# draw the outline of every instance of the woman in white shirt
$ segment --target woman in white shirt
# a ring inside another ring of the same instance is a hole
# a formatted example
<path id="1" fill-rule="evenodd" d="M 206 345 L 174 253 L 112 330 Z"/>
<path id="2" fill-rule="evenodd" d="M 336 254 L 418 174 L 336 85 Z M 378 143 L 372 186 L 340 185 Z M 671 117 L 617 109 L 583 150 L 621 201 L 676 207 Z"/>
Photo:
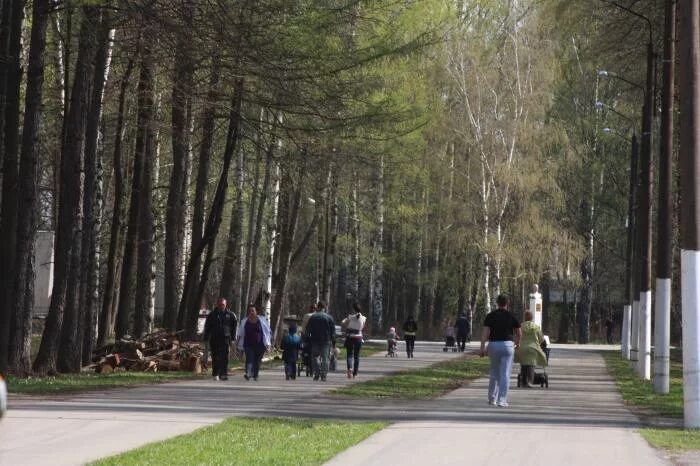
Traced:
<path id="1" fill-rule="evenodd" d="M 354 313 L 345 318 L 342 322 L 342 325 L 345 329 L 346 336 L 344 345 L 347 351 L 347 378 L 356 378 L 359 368 L 360 352 L 363 341 L 363 337 L 362 332 L 367 318 L 361 313 L 361 309 L 358 303 L 353 304 Z"/>

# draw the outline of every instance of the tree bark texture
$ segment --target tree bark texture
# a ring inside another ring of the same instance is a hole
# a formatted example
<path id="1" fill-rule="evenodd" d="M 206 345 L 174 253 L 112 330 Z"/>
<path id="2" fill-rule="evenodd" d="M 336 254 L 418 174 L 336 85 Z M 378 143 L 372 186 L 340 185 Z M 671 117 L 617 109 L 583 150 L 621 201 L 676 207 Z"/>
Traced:
<path id="1" fill-rule="evenodd" d="M 12 303 L 10 310 L 12 316 L 9 361 L 9 368 L 12 373 L 19 376 L 27 375 L 31 370 L 31 359 L 32 316 L 34 304 L 34 288 L 35 268 L 34 257 L 37 222 L 39 171 L 39 142 L 38 131 L 41 124 L 41 110 L 43 98 L 44 64 L 44 53 L 46 46 L 46 32 L 50 8 L 50 0 L 36 0 L 33 5 L 31 40 L 27 68 L 27 82 L 19 173 L 19 211 L 25 213 L 17 218 L 17 246 L 15 272 L 12 288 Z"/>
<path id="2" fill-rule="evenodd" d="M 93 76 L 93 64 L 96 42 L 96 29 L 94 25 L 99 15 L 99 10 L 95 7 L 83 7 L 77 60 L 69 110 L 66 116 L 66 130 L 68 135 L 65 139 L 62 152 L 62 186 L 59 202 L 59 218 L 56 235 L 54 263 L 55 276 L 50 305 L 40 348 L 34 367 L 35 372 L 42 374 L 53 371 L 57 368 L 63 372 L 76 372 L 80 370 L 81 348 L 77 346 L 81 323 L 78 307 L 77 291 L 82 234 L 83 176 L 83 147 L 85 138 L 87 109 L 89 104 L 91 83 Z"/>
<path id="3" fill-rule="evenodd" d="M 124 233 L 124 209 L 126 184 L 125 177 L 125 165 L 122 159 L 122 147 L 124 135 L 124 121 L 126 110 L 126 96 L 131 74 L 134 66 L 134 57 L 128 61 L 120 86 L 118 110 L 115 134 L 114 149 L 112 163 L 114 183 L 114 200 L 110 232 L 110 239 L 102 306 L 99 322 L 99 328 L 97 346 L 104 346 L 109 338 L 113 336 L 117 312 L 119 292 L 119 274 Z"/>
<path id="4" fill-rule="evenodd" d="M 149 25 L 144 35 L 144 44 L 139 82 L 139 110 L 137 120 L 137 133 L 135 150 L 142 160 L 142 175 L 138 203 L 138 233 L 136 281 L 133 335 L 138 338 L 148 331 L 152 324 L 149 320 L 151 304 L 151 290 L 154 230 L 153 199 L 153 182 L 155 158 L 155 131 L 154 127 L 155 113 L 155 78 L 154 59 L 151 46 L 155 43 L 155 31 Z"/>
<path id="5" fill-rule="evenodd" d="M 164 285 L 164 324 L 166 328 L 174 327 L 181 288 L 181 271 L 184 258 L 183 254 L 185 233 L 185 211 L 187 196 L 187 178 L 189 159 L 189 131 L 188 116 L 190 112 L 194 81 L 194 69 L 192 61 L 189 38 L 184 34 L 179 34 L 176 45 L 173 72 L 171 123 L 172 131 L 172 155 L 173 161 L 166 207 Z M 190 0 L 181 0 L 180 5 L 180 19 L 184 27 L 191 28 L 194 11 L 194 6 Z"/>

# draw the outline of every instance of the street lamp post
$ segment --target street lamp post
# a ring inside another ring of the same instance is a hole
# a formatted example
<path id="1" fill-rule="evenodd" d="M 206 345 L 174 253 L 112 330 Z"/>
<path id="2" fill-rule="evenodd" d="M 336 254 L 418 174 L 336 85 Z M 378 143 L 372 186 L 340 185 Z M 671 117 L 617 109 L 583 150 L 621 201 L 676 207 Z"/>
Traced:
<path id="1" fill-rule="evenodd" d="M 653 46 L 653 28 L 651 22 L 648 18 L 633 10 L 614 1 L 603 1 L 645 21 L 648 27 L 649 38 L 647 46 L 647 65 L 644 97 L 642 135 L 640 157 L 640 175 L 638 219 L 638 266 L 639 312 L 638 326 L 639 336 L 639 355 L 636 367 L 637 372 L 640 377 L 646 380 L 651 378 L 651 260 L 652 249 L 651 245 L 652 233 L 652 189 L 653 169 L 651 153 L 652 149 L 652 123 L 654 103 L 653 93 L 655 57 Z"/>
<path id="2" fill-rule="evenodd" d="M 638 332 L 634 332 L 636 338 L 633 340 L 630 335 L 632 327 L 633 304 L 635 300 L 633 273 L 634 267 L 634 259 L 636 223 L 636 215 L 635 210 L 637 206 L 636 197 L 637 193 L 638 147 L 636 132 L 632 130 L 631 143 L 630 167 L 628 201 L 626 253 L 625 270 L 625 300 L 621 333 L 621 356 L 630 361 L 631 343 L 634 341 L 635 359 L 638 347 Z M 635 120 L 600 102 L 596 102 L 596 108 L 607 108 L 630 123 L 631 128 L 634 128 Z M 604 133 L 615 134 L 627 141 L 626 137 L 609 128 L 603 128 Z M 638 317 L 634 321 L 635 325 Z"/>
<path id="3" fill-rule="evenodd" d="M 665 11 L 664 45 L 660 140 L 658 206 L 657 221 L 656 280 L 654 346 L 654 373 L 653 386 L 656 393 L 669 394 L 670 356 L 670 331 L 672 264 L 672 214 L 673 210 L 672 199 L 672 179 L 674 76 L 676 12 L 676 0 L 666 0 Z"/>
<path id="4" fill-rule="evenodd" d="M 700 5 L 697 0 L 679 0 L 679 51 L 680 77 L 679 84 L 681 108 L 680 131 L 680 160 L 682 212 L 681 221 L 681 293 L 683 320 L 683 369 L 684 423 L 686 428 L 700 428 L 700 42 Z"/>

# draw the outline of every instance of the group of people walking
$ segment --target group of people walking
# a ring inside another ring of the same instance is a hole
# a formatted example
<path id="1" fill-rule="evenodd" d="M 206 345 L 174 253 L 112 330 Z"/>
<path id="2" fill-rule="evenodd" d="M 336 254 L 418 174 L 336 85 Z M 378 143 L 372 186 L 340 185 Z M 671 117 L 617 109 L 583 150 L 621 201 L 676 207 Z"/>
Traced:
<path id="1" fill-rule="evenodd" d="M 535 366 L 547 365 L 547 358 L 542 349 L 544 338 L 541 328 L 533 322 L 533 314 L 529 311 L 524 312 L 524 324 L 509 309 L 506 295 L 498 295 L 497 308 L 486 316 L 483 325 L 480 350 L 481 357 L 488 355 L 490 359 L 490 369 L 488 393 L 488 404 L 503 407 L 508 407 L 507 398 L 512 367 L 516 354 L 521 366 L 521 373 L 524 387 L 532 387 Z M 272 332 L 266 317 L 258 314 L 255 305 L 248 306 L 246 316 L 238 326 L 236 315 L 229 310 L 225 299 L 219 299 L 215 308 L 206 318 L 203 337 L 205 344 L 205 352 L 212 354 L 212 373 L 215 380 L 227 380 L 229 349 L 233 342 L 245 355 L 245 380 L 258 380 L 260 366 L 264 353 L 270 350 Z M 295 322 L 289 324 L 288 332 L 281 341 L 286 380 L 295 379 L 297 372 L 297 360 L 301 349 L 305 344 L 310 353 L 314 381 L 326 381 L 331 357 L 334 353 L 336 337 L 336 325 L 332 316 L 326 312 L 326 303 L 320 302 L 311 306 L 310 312 L 304 316 L 300 333 Z M 354 304 L 352 312 L 341 323 L 344 333 L 343 345 L 346 350 L 347 378 L 356 378 L 359 370 L 361 349 L 364 341 L 363 331 L 367 320 L 358 304 Z M 416 334 L 419 326 L 410 315 L 403 325 L 407 358 L 413 358 Z M 459 348 L 463 351 L 468 337 L 469 322 L 463 312 L 454 324 Z M 393 327 L 387 341 L 399 339 Z"/>
<path id="2" fill-rule="evenodd" d="M 252 304 L 248 306 L 246 316 L 238 326 L 236 315 L 228 309 L 226 300 L 222 298 L 217 301 L 216 308 L 207 315 L 204 326 L 203 339 L 205 346 L 205 355 L 212 354 L 212 373 L 214 380 L 228 380 L 229 347 L 234 343 L 245 356 L 245 379 L 257 381 L 263 354 L 271 349 L 272 335 L 270 324 L 264 316 L 258 314 L 256 307 Z M 298 357 L 303 346 L 310 354 L 314 381 L 325 381 L 329 370 L 331 357 L 338 353 L 335 348 L 336 334 L 336 325 L 332 316 L 326 312 L 326 306 L 324 302 L 311 305 L 310 312 L 303 317 L 301 332 L 295 321 L 290 323 L 287 332 L 281 341 L 282 356 L 287 381 L 296 379 Z M 347 352 L 347 378 L 355 378 L 358 374 L 361 348 L 364 340 L 363 332 L 366 321 L 359 304 L 354 304 L 352 313 L 342 321 L 342 326 L 345 330 L 344 345 Z"/>

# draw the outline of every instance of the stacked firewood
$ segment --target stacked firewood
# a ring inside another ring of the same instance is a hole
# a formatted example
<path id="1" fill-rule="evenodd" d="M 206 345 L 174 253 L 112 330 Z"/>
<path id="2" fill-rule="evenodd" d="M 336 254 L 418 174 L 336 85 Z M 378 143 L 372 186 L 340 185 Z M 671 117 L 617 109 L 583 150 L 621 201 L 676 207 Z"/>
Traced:
<path id="1" fill-rule="evenodd" d="M 160 330 L 146 335 L 139 339 L 134 339 L 128 336 L 121 339 L 112 344 L 96 349 L 93 353 L 93 363 L 86 368 L 101 374 L 109 374 L 116 371 L 139 371 L 146 372 L 169 371 L 187 371 L 197 374 L 201 373 L 206 367 L 202 360 L 204 350 L 200 342 L 185 342 L 177 335 L 164 330 Z"/>

